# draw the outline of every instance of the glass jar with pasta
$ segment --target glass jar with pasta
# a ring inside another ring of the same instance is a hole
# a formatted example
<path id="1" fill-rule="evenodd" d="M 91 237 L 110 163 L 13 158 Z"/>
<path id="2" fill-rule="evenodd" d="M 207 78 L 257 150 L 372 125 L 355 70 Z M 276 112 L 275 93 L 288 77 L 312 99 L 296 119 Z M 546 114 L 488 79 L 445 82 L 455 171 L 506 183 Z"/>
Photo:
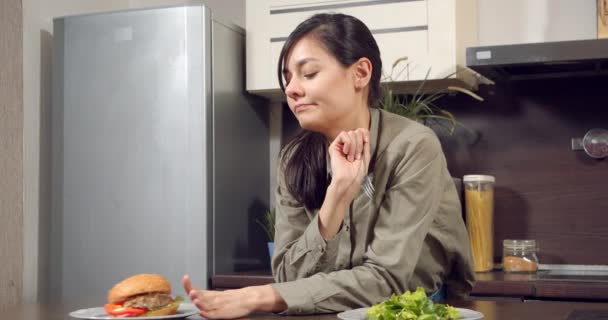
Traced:
<path id="1" fill-rule="evenodd" d="M 493 221 L 494 207 L 494 189 L 495 177 L 487 175 L 464 175 L 463 180 L 465 187 L 465 197 L 466 223 L 471 245 L 472 252 L 474 260 L 474 270 L 478 272 L 492 271 L 494 263 L 494 225 Z"/>

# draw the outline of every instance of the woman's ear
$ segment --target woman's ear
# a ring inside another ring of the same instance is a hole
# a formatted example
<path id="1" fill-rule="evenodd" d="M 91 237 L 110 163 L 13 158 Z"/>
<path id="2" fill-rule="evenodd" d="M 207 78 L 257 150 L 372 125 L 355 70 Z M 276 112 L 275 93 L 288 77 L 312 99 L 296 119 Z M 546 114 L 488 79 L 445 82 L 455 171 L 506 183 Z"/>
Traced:
<path id="1" fill-rule="evenodd" d="M 353 71 L 355 87 L 357 89 L 361 89 L 367 86 L 371 78 L 372 68 L 372 64 L 370 60 L 366 57 L 362 57 L 351 66 Z"/>

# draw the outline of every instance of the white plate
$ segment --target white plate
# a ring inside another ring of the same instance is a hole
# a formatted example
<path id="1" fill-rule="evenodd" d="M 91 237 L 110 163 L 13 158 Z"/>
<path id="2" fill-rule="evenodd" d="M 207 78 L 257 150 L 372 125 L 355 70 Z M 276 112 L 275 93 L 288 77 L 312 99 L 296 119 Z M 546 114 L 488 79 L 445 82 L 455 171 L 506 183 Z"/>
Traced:
<path id="1" fill-rule="evenodd" d="M 367 320 L 366 312 L 370 308 L 360 308 L 358 309 L 350 310 L 339 313 L 337 315 L 338 318 L 344 320 Z M 460 313 L 461 319 L 466 320 L 480 320 L 485 318 L 482 313 L 477 311 L 461 308 L 454 308 Z"/>
<path id="2" fill-rule="evenodd" d="M 96 307 L 94 308 L 82 309 L 74 311 L 69 314 L 70 317 L 80 319 L 126 319 L 124 318 L 118 318 L 108 315 L 105 311 L 103 307 Z M 144 319 L 148 320 L 159 319 L 176 319 L 188 317 L 199 313 L 198 309 L 192 304 L 186 303 L 180 303 L 179 307 L 176 314 L 164 316 L 140 317 L 136 317 L 132 319 Z"/>

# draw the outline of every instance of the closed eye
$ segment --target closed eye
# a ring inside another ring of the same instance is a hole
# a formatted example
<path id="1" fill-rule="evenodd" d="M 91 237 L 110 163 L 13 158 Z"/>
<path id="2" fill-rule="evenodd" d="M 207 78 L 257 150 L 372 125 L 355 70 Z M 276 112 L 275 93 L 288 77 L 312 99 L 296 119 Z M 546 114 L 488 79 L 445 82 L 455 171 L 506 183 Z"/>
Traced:
<path id="1" fill-rule="evenodd" d="M 304 76 L 305 79 L 310 79 L 314 78 L 317 74 L 319 72 L 314 72 L 306 74 Z"/>

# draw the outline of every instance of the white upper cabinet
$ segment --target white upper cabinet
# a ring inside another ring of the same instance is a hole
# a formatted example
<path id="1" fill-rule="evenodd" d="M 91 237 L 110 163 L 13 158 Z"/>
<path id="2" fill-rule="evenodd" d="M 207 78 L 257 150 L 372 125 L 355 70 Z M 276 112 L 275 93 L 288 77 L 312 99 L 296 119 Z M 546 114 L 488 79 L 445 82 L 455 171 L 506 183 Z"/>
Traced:
<path id="1" fill-rule="evenodd" d="M 450 81 L 471 88 L 476 86 L 476 80 L 470 72 L 459 72 L 454 76 L 455 71 L 465 67 L 465 47 L 477 45 L 477 0 L 348 0 L 338 1 L 306 0 L 257 0 L 246 2 L 247 90 L 252 93 L 273 97 L 279 96 L 279 85 L 277 77 L 277 67 L 279 54 L 286 38 L 300 22 L 317 13 L 332 12 L 348 14 L 356 17 L 365 23 L 372 32 L 380 48 L 385 76 L 390 73 L 393 62 L 404 55 L 409 59 L 399 65 L 403 72 L 394 72 L 392 81 L 398 82 L 423 80 L 430 68 L 429 80 L 443 80 L 450 75 Z"/>

